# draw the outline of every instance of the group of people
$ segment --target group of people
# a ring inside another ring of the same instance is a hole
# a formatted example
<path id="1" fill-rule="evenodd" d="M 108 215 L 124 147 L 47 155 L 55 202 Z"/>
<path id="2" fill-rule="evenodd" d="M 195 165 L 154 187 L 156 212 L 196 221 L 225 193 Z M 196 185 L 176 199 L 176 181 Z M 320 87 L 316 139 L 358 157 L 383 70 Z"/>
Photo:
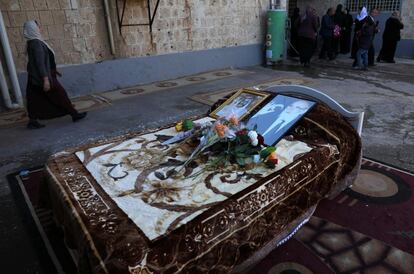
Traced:
<path id="1" fill-rule="evenodd" d="M 374 65 L 374 59 L 375 53 L 373 45 L 374 35 L 379 32 L 378 23 L 374 18 L 379 14 L 378 9 L 372 9 L 368 15 L 366 7 L 361 7 L 360 11 L 355 20 L 340 3 L 336 9 L 330 7 L 326 14 L 320 20 L 314 8 L 308 6 L 302 15 L 297 7 L 291 18 L 292 25 L 291 30 L 291 40 L 292 48 L 290 52 L 292 55 L 299 49 L 300 62 L 306 67 L 310 66 L 310 60 L 317 47 L 318 35 L 322 40 L 322 46 L 318 58 L 333 60 L 339 53 L 346 54 L 350 51 L 352 29 L 354 25 L 354 35 L 352 45 L 351 57 L 355 59 L 353 66 L 359 69 L 366 69 L 370 65 Z M 30 119 L 27 127 L 31 129 L 41 128 L 45 126 L 39 123 L 37 119 L 47 119 L 66 115 L 70 115 L 75 122 L 86 117 L 86 112 L 79 113 L 73 106 L 64 89 L 56 78 L 62 75 L 56 70 L 55 54 L 52 48 L 42 38 L 40 26 L 35 20 L 25 22 L 23 32 L 27 42 L 28 66 L 27 64 L 28 80 L 26 94 L 28 115 Z M 394 56 L 400 36 L 400 31 L 404 28 L 399 14 L 396 10 L 387 21 L 383 35 L 383 46 L 377 57 L 377 61 L 394 62 Z"/>
<path id="2" fill-rule="evenodd" d="M 373 66 L 375 58 L 375 51 L 373 43 L 376 33 L 380 32 L 379 26 L 379 22 L 375 21 L 375 17 L 379 15 L 378 9 L 371 9 L 368 15 L 366 7 L 361 7 L 358 15 L 354 20 L 348 9 L 343 9 L 343 5 L 339 4 L 336 9 L 331 7 L 324 16 L 320 19 L 315 9 L 309 6 L 307 7 L 305 12 L 301 14 L 299 8 L 295 8 L 291 20 L 291 48 L 289 52 L 291 56 L 299 55 L 301 64 L 306 67 L 310 67 L 310 61 L 317 47 L 318 38 L 322 41 L 322 45 L 319 54 L 320 59 L 334 60 L 340 52 L 342 54 L 347 54 L 351 52 L 351 56 L 354 60 L 353 67 L 356 69 L 362 69 L 366 70 L 368 66 Z M 382 48 L 377 57 L 377 62 L 381 61 L 395 63 L 394 58 L 395 53 L 400 36 L 401 29 L 404 27 L 398 11 L 394 11 L 389 19 L 387 20 L 383 34 L 383 43 Z M 353 28 L 354 32 L 351 49 L 351 37 Z"/>

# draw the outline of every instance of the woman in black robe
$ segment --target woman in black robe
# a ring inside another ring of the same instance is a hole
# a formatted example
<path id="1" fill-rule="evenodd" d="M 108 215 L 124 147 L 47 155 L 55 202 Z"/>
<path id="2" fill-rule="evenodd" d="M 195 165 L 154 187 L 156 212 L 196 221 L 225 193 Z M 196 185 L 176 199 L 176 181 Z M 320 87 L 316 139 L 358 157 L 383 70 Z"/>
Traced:
<path id="1" fill-rule="evenodd" d="M 341 31 L 339 37 L 333 37 L 333 42 L 332 40 L 333 45 L 334 53 L 336 56 L 340 51 L 340 40 L 342 35 L 342 31 L 344 20 L 344 14 L 342 10 L 343 9 L 343 5 L 342 4 L 338 4 L 335 13 L 334 18 L 334 22 L 336 26 L 338 26 Z"/>
<path id="2" fill-rule="evenodd" d="M 300 62 L 306 67 L 310 67 L 310 61 L 314 51 L 319 23 L 317 17 L 315 16 L 313 8 L 308 6 L 305 12 L 296 22 L 297 31 L 298 35 L 299 47 Z"/>
<path id="3" fill-rule="evenodd" d="M 74 108 L 64 89 L 57 80 L 57 77 L 62 75 L 57 71 L 53 49 L 44 41 L 41 35 L 39 26 L 36 21 L 25 21 L 23 33 L 27 41 L 28 65 L 27 63 L 28 80 L 26 94 L 28 115 L 30 120 L 27 126 L 30 129 L 37 129 L 45 126 L 38 122 L 38 119 L 49 119 L 67 115 L 71 115 L 73 123 L 79 120 L 86 116 L 86 112 L 80 113 Z"/>
<path id="4" fill-rule="evenodd" d="M 352 15 L 349 14 L 349 9 L 346 8 L 345 11 L 344 16 L 343 23 L 340 40 L 340 53 L 342 54 L 346 54 L 350 52 L 351 34 L 352 33 L 353 19 Z"/>
<path id="5" fill-rule="evenodd" d="M 386 22 L 385 29 L 383 35 L 383 42 L 381 50 L 377 58 L 377 62 L 380 62 L 382 60 L 389 63 L 395 63 L 394 57 L 397 46 L 398 41 L 402 38 L 400 33 L 404 26 L 402 22 L 398 11 L 392 13 L 392 15 Z"/>

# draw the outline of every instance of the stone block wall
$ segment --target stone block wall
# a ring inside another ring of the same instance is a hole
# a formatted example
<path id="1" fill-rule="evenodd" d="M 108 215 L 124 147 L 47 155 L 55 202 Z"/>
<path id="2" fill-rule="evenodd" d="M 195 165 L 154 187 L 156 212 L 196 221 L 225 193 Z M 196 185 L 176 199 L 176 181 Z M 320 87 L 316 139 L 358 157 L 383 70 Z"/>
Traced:
<path id="1" fill-rule="evenodd" d="M 265 30 L 265 17 L 269 2 L 268 0 L 161 0 L 159 8 L 153 26 L 153 37 L 152 41 L 148 26 L 138 26 L 124 27 L 120 36 L 116 16 L 115 1 L 109 1 L 115 39 L 116 51 L 115 57 L 110 53 L 109 44 L 102 0 L 0 0 L 0 6 L 5 22 L 16 65 L 19 71 L 24 71 L 26 64 L 26 48 L 22 28 L 25 21 L 32 19 L 39 21 L 45 39 L 55 50 L 58 64 L 81 64 L 97 62 L 109 59 L 173 53 L 196 50 L 218 48 L 259 43 L 263 42 Z M 148 19 L 146 1 L 142 0 L 129 1 L 125 14 L 124 24 L 146 23 Z M 287 1 L 282 1 L 284 8 Z"/>
<path id="2" fill-rule="evenodd" d="M 333 7 L 335 10 L 338 4 L 343 4 L 345 8 L 345 6 L 346 0 L 297 0 L 297 5 L 300 9 L 301 13 L 305 11 L 305 10 L 308 5 L 316 9 L 317 13 L 321 19 L 323 15 L 325 15 L 329 7 Z"/>
<path id="3" fill-rule="evenodd" d="M 55 51 L 58 64 L 76 64 L 100 61 L 105 59 L 110 58 L 109 47 L 106 38 L 106 28 L 103 14 L 102 1 L 98 0 L 76 0 L 78 4 L 78 9 L 72 9 L 71 0 L 0 0 L 0 6 L 4 19 L 14 57 L 18 70 L 25 70 L 26 62 L 26 44 L 23 34 L 23 25 L 26 20 L 35 20 L 40 23 L 42 33 L 45 39 Z"/>
<path id="4" fill-rule="evenodd" d="M 202 0 L 198 1 L 184 0 L 161 0 L 159 9 L 153 27 L 153 42 L 151 43 L 148 27 L 128 27 L 123 38 L 119 39 L 117 43 L 120 47 L 120 53 L 126 56 L 139 56 L 145 54 L 162 54 L 185 51 L 226 47 L 263 42 L 264 24 L 264 16 L 268 1 L 236 0 Z M 146 22 L 146 5 L 143 0 L 140 6 L 138 3 L 127 11 L 125 22 L 130 23 Z"/>
<path id="5" fill-rule="evenodd" d="M 401 12 L 402 20 L 404 24 L 404 28 L 401 33 L 402 35 L 402 39 L 414 39 L 414 1 L 412 0 L 403 0 L 402 3 L 402 7 Z"/>

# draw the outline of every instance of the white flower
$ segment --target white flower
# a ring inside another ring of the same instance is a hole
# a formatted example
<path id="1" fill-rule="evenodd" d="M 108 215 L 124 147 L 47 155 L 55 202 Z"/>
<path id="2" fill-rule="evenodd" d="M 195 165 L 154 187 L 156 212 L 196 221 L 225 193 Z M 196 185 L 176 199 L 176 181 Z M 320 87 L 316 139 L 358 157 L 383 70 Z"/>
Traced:
<path id="1" fill-rule="evenodd" d="M 258 144 L 258 135 L 256 131 L 249 131 L 248 136 L 250 139 L 251 143 L 253 146 L 257 146 Z"/>

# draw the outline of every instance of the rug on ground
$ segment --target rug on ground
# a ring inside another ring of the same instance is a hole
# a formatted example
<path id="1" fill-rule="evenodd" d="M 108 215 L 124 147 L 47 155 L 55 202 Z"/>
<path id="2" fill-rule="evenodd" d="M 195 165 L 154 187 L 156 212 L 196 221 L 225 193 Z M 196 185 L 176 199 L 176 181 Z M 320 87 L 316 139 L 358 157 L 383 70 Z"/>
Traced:
<path id="1" fill-rule="evenodd" d="M 364 159 L 359 177 L 352 187 L 344 191 L 334 199 L 321 202 L 310 222 L 299 231 L 294 238 L 272 252 L 258 264 L 251 269 L 249 273 L 381 273 L 411 273 L 414 268 L 414 222 L 412 218 L 414 214 L 414 174 L 368 159 Z M 55 226 L 50 212 L 49 205 L 42 200 L 39 194 L 42 190 L 45 173 L 43 168 L 30 170 L 28 175 L 13 174 L 8 176 L 12 188 L 23 211 L 25 218 L 33 217 L 33 222 L 28 223 L 32 230 L 41 231 L 35 239 L 43 241 L 43 245 L 38 245 L 40 253 L 49 254 L 49 266 L 67 272 L 73 270 L 73 265 L 68 256 L 59 228 Z"/>

